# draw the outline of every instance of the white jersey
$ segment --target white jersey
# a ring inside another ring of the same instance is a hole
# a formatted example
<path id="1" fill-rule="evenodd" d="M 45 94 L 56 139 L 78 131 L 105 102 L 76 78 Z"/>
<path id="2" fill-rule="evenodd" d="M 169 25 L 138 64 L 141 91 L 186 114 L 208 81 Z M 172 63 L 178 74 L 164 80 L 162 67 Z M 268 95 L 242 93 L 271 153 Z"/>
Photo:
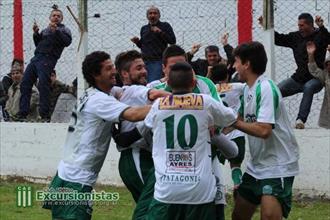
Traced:
<path id="1" fill-rule="evenodd" d="M 245 122 L 259 122 L 272 124 L 273 128 L 270 137 L 264 139 L 248 135 L 248 139 L 251 158 L 247 166 L 246 172 L 257 179 L 276 178 L 293 176 L 297 175 L 299 170 L 298 165 L 299 151 L 297 142 L 290 124 L 284 104 L 282 100 L 281 94 L 274 82 L 261 75 L 250 89 L 247 85 L 244 90 L 244 95 L 239 112 L 244 119 Z"/>
<path id="2" fill-rule="evenodd" d="M 146 85 L 146 87 L 150 88 L 154 88 L 158 85 L 162 83 L 162 81 L 160 80 L 155 80 L 151 82 Z"/>
<path id="3" fill-rule="evenodd" d="M 167 203 L 188 204 L 201 204 L 214 201 L 216 192 L 216 181 L 213 173 L 212 164 L 209 127 L 215 125 L 225 127 L 230 125 L 235 122 L 236 116 L 232 110 L 224 106 L 223 103 L 215 100 L 210 95 L 190 93 L 183 95 L 173 95 L 161 98 L 156 100 L 145 120 L 146 126 L 152 128 L 153 134 L 153 148 L 152 152 L 155 168 L 156 183 L 155 186 L 154 198 L 161 202 Z"/>
<path id="4" fill-rule="evenodd" d="M 73 111 L 68 132 L 64 146 L 64 156 L 58 167 L 58 174 L 60 178 L 71 182 L 75 182 L 91 186 L 95 183 L 108 151 L 111 138 L 111 127 L 114 122 L 119 122 L 119 118 L 123 111 L 129 107 L 128 105 L 118 102 L 114 97 L 103 92 L 95 88 L 89 88 L 79 100 L 78 106 Z"/>
<path id="5" fill-rule="evenodd" d="M 240 99 L 243 94 L 243 90 L 246 84 L 240 83 L 223 83 L 219 84 L 216 84 L 218 94 L 225 105 L 233 109 L 236 115 L 240 106 Z M 244 136 L 244 133 L 236 129 L 226 135 L 229 139 L 233 139 L 235 138 Z"/>
<path id="6" fill-rule="evenodd" d="M 139 85 L 133 85 L 129 86 L 123 86 L 122 89 L 122 93 L 120 98 L 120 102 L 124 103 L 131 106 L 142 106 L 146 105 L 151 104 L 151 102 L 148 97 L 150 89 L 145 86 Z M 126 132 L 131 130 L 135 128 L 136 127 L 136 123 L 127 121 L 122 121 L 121 124 L 120 132 Z M 145 140 L 142 137 L 141 139 L 135 142 L 130 146 L 131 148 L 137 146 L 140 148 L 145 146 L 145 148 L 147 148 Z M 117 145 L 118 152 L 128 148 L 122 148 L 121 146 Z"/>

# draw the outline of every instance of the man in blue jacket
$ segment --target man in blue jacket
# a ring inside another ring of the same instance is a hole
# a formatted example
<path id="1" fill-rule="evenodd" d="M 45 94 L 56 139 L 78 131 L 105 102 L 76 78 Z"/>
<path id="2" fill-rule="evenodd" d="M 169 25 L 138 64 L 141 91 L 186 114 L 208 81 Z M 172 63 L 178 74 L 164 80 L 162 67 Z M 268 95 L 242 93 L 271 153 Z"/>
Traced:
<path id="1" fill-rule="evenodd" d="M 38 88 L 40 95 L 39 113 L 42 121 L 49 122 L 50 117 L 49 113 L 50 107 L 50 78 L 52 70 L 54 69 L 58 59 L 59 59 L 64 48 L 70 45 L 72 41 L 71 31 L 61 23 L 63 20 L 63 13 L 55 6 L 51 12 L 49 19 L 50 21 L 49 26 L 39 33 L 39 26 L 34 22 L 33 31 L 34 31 L 33 38 L 36 47 L 35 54 L 25 71 L 21 85 L 21 89 L 20 110 L 17 117 L 19 121 L 24 121 L 30 110 L 29 110 L 32 87 L 39 78 Z"/>
<path id="2" fill-rule="evenodd" d="M 136 36 L 131 39 L 132 42 L 138 46 L 141 50 L 142 56 L 147 68 L 148 76 L 148 82 L 151 82 L 155 80 L 159 80 L 162 76 L 162 54 L 169 44 L 176 44 L 176 38 L 172 28 L 169 23 L 160 21 L 160 12 L 157 7 L 151 6 L 147 11 L 147 18 L 149 23 L 141 28 L 140 34 L 141 38 Z"/>

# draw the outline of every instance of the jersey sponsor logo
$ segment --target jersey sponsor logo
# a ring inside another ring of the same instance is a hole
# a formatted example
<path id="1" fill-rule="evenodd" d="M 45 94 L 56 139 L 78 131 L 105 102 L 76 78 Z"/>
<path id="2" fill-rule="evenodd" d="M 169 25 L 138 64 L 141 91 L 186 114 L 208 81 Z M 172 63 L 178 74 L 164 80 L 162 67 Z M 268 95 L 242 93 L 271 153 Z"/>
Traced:
<path id="1" fill-rule="evenodd" d="M 194 151 L 167 151 L 166 154 L 166 164 L 167 170 L 166 168 L 166 173 L 195 173 L 195 169 L 196 155 Z"/>
<path id="2" fill-rule="evenodd" d="M 198 110 L 202 110 L 204 107 L 203 97 L 201 95 L 191 94 L 186 94 L 188 95 L 180 96 L 172 95 L 160 99 L 159 105 L 159 109 L 162 110 L 168 110 L 175 109 L 179 110 L 181 109 Z"/>
<path id="3" fill-rule="evenodd" d="M 232 84 L 228 83 L 220 83 L 222 84 L 218 84 L 216 85 L 217 89 L 217 92 L 220 93 L 224 93 L 232 90 L 233 88 Z"/>
<path id="4" fill-rule="evenodd" d="M 166 175 L 162 175 L 159 180 L 160 180 L 160 183 L 165 184 L 195 184 L 199 182 L 200 182 L 200 176 L 194 175 L 180 175 L 174 174 L 168 175 L 164 174 Z"/>
<path id="5" fill-rule="evenodd" d="M 258 121 L 257 120 L 256 115 L 254 114 L 247 114 L 245 115 L 246 121 L 246 122 L 251 123 Z"/>

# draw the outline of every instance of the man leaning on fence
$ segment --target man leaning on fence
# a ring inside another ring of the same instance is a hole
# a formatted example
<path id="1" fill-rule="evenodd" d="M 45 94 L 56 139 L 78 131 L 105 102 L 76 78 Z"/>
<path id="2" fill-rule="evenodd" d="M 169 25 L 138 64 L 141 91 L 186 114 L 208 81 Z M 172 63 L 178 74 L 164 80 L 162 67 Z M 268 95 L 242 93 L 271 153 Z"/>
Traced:
<path id="1" fill-rule="evenodd" d="M 312 103 L 314 94 L 319 92 L 323 87 L 323 85 L 319 79 L 313 77 L 308 69 L 308 58 L 306 48 L 306 43 L 310 41 L 314 42 L 316 46 L 315 59 L 317 66 L 323 69 L 323 67 L 327 46 L 330 42 L 330 35 L 327 29 L 324 27 L 323 20 L 320 16 L 316 16 L 315 22 L 319 28 L 314 28 L 313 24 L 314 22 L 313 17 L 307 13 L 301 13 L 298 18 L 298 31 L 287 33 L 289 34 L 280 34 L 275 31 L 275 45 L 292 48 L 297 68 L 294 74 L 289 78 L 282 81 L 278 85 L 281 91 L 283 97 L 290 96 L 302 92 L 303 96 L 300 105 L 298 115 L 296 119 L 296 129 L 304 129 L 310 110 Z"/>
<path id="2" fill-rule="evenodd" d="M 158 8 L 152 5 L 147 11 L 147 18 L 149 23 L 141 28 L 140 34 L 141 38 L 136 36 L 131 39 L 132 42 L 138 46 L 141 50 L 142 55 L 147 68 L 148 76 L 148 82 L 151 82 L 155 80 L 159 80 L 162 76 L 162 55 L 163 51 L 167 48 L 168 44 L 176 44 L 176 38 L 172 28 L 169 23 L 160 21 L 160 12 Z"/>
<path id="3" fill-rule="evenodd" d="M 50 94 L 50 79 L 51 73 L 55 66 L 63 51 L 63 49 L 71 44 L 72 39 L 70 30 L 64 25 L 62 23 L 63 19 L 63 15 L 62 11 L 58 9 L 56 5 L 54 5 L 49 18 L 50 22 L 48 27 L 43 30 L 39 33 L 39 26 L 35 23 L 33 27 L 34 34 L 33 35 L 33 39 L 36 47 L 35 54 L 30 63 L 26 68 L 21 86 L 21 91 L 22 95 L 20 101 L 20 110 L 16 120 L 25 121 L 26 117 L 30 111 L 29 106 L 32 86 L 36 82 L 37 78 L 39 79 L 38 88 L 40 95 L 40 100 L 39 113 L 41 117 L 40 120 L 43 121 L 48 122 L 50 118 L 49 112 L 50 108 L 50 102 L 49 98 Z"/>

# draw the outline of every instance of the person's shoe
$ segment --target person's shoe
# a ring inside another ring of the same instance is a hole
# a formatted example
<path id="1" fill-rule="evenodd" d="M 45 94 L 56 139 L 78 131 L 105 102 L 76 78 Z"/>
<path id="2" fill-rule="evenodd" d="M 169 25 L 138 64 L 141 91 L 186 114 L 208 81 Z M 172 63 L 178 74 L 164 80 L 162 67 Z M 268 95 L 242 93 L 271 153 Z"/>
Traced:
<path id="1" fill-rule="evenodd" d="M 304 129 L 305 127 L 304 123 L 301 119 L 297 119 L 296 122 L 295 128 L 298 129 Z"/>

